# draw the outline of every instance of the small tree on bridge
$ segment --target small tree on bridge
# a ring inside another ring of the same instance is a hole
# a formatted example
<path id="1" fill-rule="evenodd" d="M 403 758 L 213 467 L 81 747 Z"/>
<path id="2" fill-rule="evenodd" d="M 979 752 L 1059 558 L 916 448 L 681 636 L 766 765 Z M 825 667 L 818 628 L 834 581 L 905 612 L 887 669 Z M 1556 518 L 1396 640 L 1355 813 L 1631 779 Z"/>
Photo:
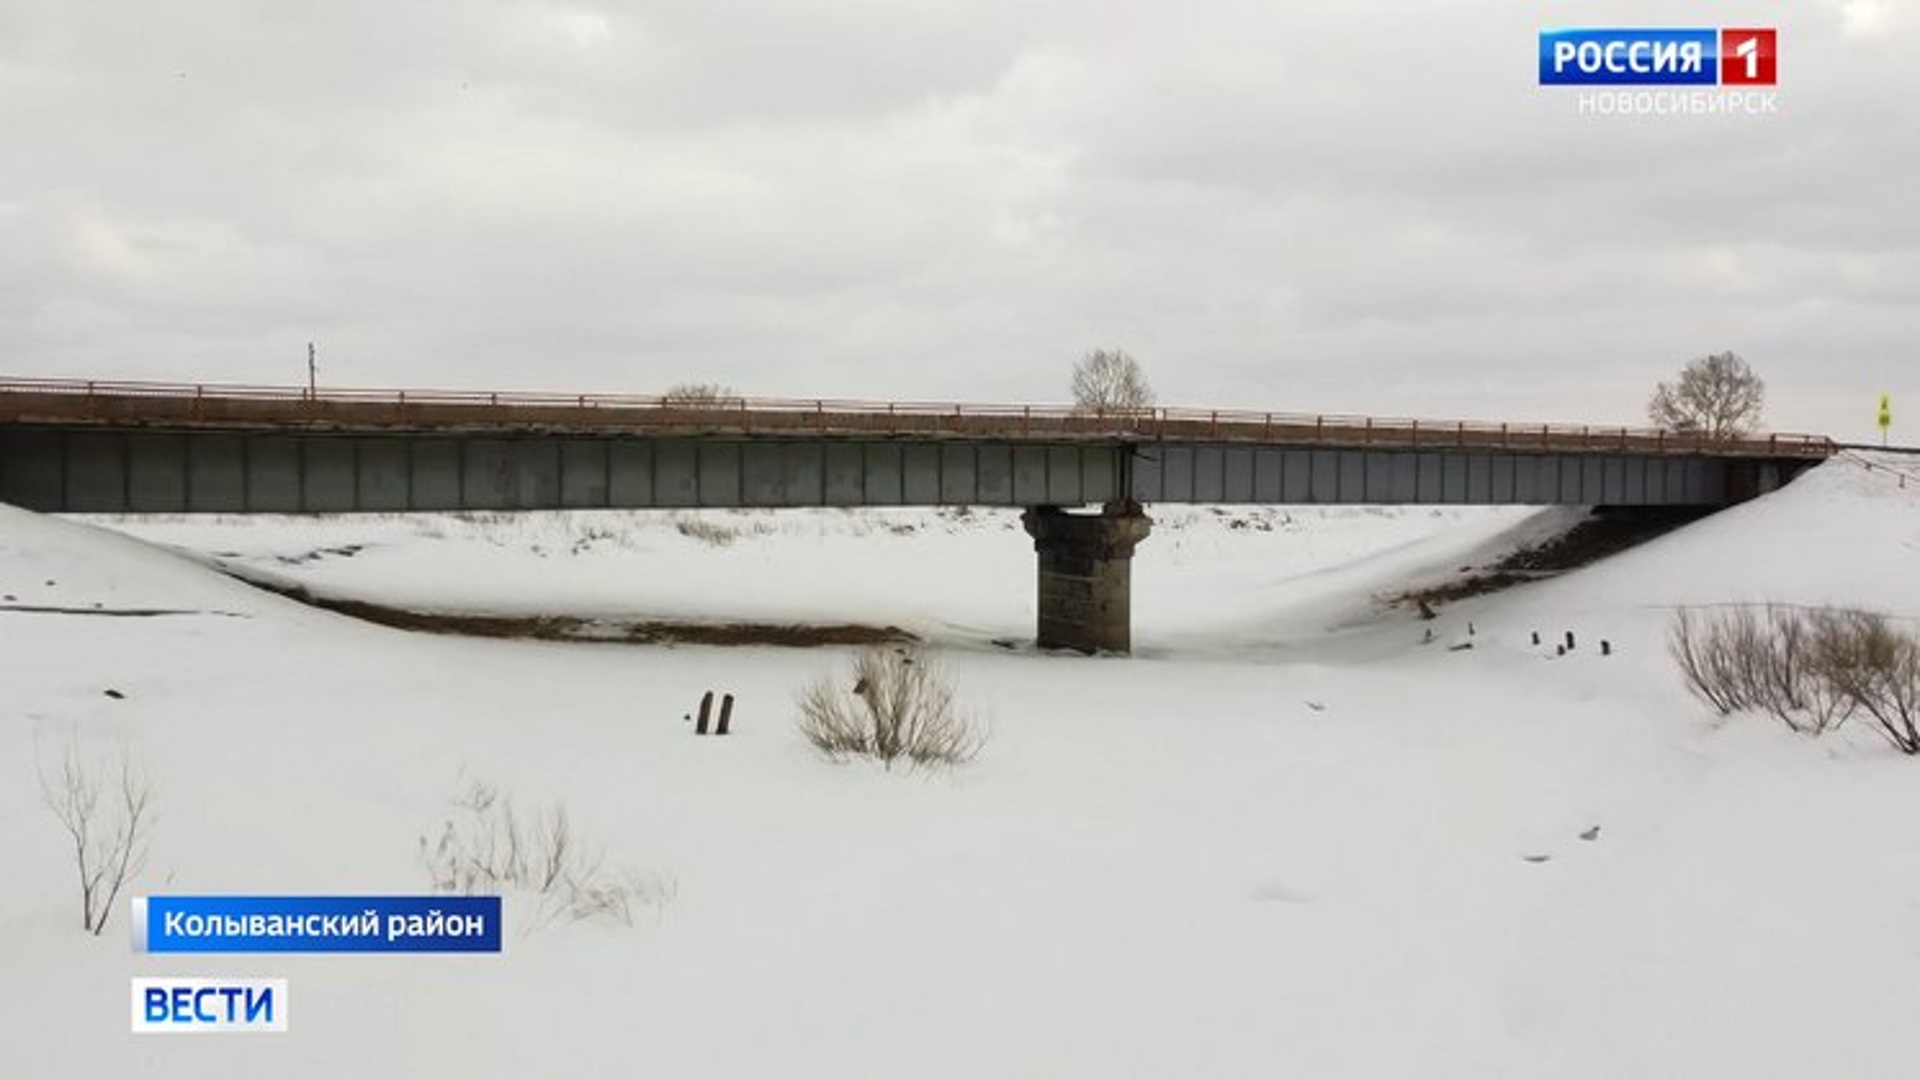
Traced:
<path id="1" fill-rule="evenodd" d="M 1151 408 L 1155 402 L 1154 394 L 1138 362 L 1123 350 L 1096 349 L 1081 359 L 1073 368 L 1072 387 L 1076 409 L 1081 412 L 1100 413 L 1126 412 Z"/>
<path id="2" fill-rule="evenodd" d="M 1711 437 L 1736 437 L 1750 433 L 1760 425 L 1764 396 L 1764 383 L 1743 358 L 1731 351 L 1699 358 L 1686 365 L 1675 382 L 1660 382 L 1648 405 L 1648 416 L 1655 425 L 1668 430 L 1698 432 Z"/>

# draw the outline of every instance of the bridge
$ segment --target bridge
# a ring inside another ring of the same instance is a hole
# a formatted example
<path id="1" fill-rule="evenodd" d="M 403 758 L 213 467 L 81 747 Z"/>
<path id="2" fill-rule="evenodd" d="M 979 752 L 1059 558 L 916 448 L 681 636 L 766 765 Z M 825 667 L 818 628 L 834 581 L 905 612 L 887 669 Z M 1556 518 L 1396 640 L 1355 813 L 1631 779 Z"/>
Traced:
<path id="1" fill-rule="evenodd" d="M 0 501 L 47 513 L 275 513 L 950 505 L 1022 507 L 1040 558 L 1040 643 L 1088 650 L 1127 649 L 1130 554 L 1151 527 L 1139 507 L 1146 503 L 1553 504 L 1635 507 L 1722 506 L 1771 491 L 1837 449 L 1825 436 L 1777 434 L 1729 439 L 1639 428 L 1417 420 L 1167 408 L 1090 412 L 1058 406 L 747 399 L 697 401 L 626 395 L 351 389 L 0 378 Z"/>

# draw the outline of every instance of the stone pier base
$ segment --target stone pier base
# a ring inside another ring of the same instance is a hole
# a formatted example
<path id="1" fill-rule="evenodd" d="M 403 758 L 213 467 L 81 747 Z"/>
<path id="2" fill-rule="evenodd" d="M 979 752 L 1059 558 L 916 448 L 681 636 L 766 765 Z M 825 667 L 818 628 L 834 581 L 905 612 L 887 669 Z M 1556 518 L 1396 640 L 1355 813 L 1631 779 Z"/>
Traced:
<path id="1" fill-rule="evenodd" d="M 1033 507 L 1024 512 L 1023 523 L 1034 539 L 1038 560 L 1038 646 L 1048 649 L 1070 649 L 1085 653 L 1130 651 L 1130 568 L 1134 547 L 1150 533 L 1151 521 L 1135 503 L 1114 503 L 1097 514 L 1070 514 L 1056 507 Z"/>

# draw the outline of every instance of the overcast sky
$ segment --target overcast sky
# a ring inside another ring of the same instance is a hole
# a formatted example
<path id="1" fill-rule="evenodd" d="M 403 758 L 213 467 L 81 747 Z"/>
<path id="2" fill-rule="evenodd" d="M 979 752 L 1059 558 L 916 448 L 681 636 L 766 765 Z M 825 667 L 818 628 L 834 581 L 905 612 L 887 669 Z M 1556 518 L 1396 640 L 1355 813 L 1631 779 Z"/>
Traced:
<path id="1" fill-rule="evenodd" d="M 1920 442 L 1920 0 L 1547 0 L 1045 0 L 836 0 L 580 3 L 372 0 L 0 0 L 0 374 L 303 382 L 307 341 L 317 342 L 323 383 L 646 391 L 707 379 L 760 395 L 1002 401 L 1062 401 L 1072 361 L 1097 345 L 1138 355 L 1166 404 L 1449 417 L 1640 422 L 1650 387 L 1691 357 L 1732 348 L 1767 376 L 1772 426 L 1869 438 L 1877 393 L 1894 393 L 1897 439 Z M 1778 116 L 1582 117 L 1574 89 L 1536 86 L 1536 33 L 1555 26 L 1778 25 Z"/>

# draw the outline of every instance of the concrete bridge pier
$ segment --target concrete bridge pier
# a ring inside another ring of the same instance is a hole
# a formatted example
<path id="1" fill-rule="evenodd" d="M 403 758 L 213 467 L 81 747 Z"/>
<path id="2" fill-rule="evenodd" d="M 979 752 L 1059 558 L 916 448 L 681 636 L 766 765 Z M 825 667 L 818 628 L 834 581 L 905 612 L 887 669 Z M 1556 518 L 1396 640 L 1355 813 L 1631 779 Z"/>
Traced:
<path id="1" fill-rule="evenodd" d="M 1136 502 L 1114 502 L 1096 514 L 1071 514 L 1055 506 L 1028 507 L 1021 520 L 1034 540 L 1038 559 L 1037 644 L 1044 649 L 1069 649 L 1085 653 L 1130 651 L 1130 602 L 1131 560 L 1135 546 L 1149 535 L 1152 523 Z"/>

